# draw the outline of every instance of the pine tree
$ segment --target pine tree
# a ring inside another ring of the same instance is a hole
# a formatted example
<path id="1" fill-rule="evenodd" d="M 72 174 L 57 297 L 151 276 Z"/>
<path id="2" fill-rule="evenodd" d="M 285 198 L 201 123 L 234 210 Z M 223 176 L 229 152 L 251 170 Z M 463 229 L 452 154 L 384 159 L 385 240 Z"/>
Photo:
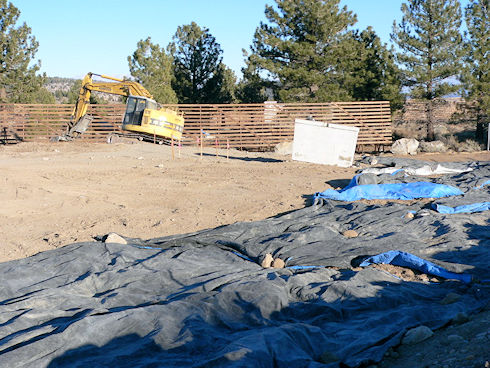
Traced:
<path id="1" fill-rule="evenodd" d="M 174 91 L 176 91 L 179 103 L 220 103 L 231 102 L 235 87 L 230 84 L 231 76 L 222 63 L 222 49 L 210 32 L 208 28 L 202 28 L 194 22 L 188 25 L 179 26 L 168 49 L 170 50 L 174 57 L 174 70 L 175 78 L 173 82 Z"/>
<path id="2" fill-rule="evenodd" d="M 23 103 L 28 103 L 35 102 L 39 94 L 44 82 L 45 76 L 37 76 L 36 73 L 40 67 L 40 62 L 30 65 L 38 49 L 38 43 L 33 35 L 31 35 L 31 29 L 25 23 L 20 26 L 16 26 L 21 12 L 12 3 L 5 0 L 0 0 L 0 102 Z"/>
<path id="3" fill-rule="evenodd" d="M 71 86 L 67 93 L 67 102 L 65 103 L 72 104 L 76 104 L 79 97 L 80 91 L 82 84 L 82 80 L 75 80 Z M 98 96 L 99 92 L 94 91 L 90 94 L 89 103 L 92 104 L 101 104 L 108 103 Z"/>
<path id="4" fill-rule="evenodd" d="M 353 44 L 347 42 L 351 37 L 347 29 L 356 22 L 356 16 L 345 8 L 339 9 L 339 0 L 276 0 L 276 7 L 266 6 L 265 14 L 268 22 L 263 23 L 256 29 L 250 55 L 247 61 L 252 72 L 251 75 L 260 75 L 264 80 L 269 82 L 274 92 L 275 98 L 285 102 L 300 101 L 308 101 L 312 102 L 351 99 L 348 93 L 343 87 L 344 71 L 340 65 L 350 57 L 346 53 Z"/>
<path id="5" fill-rule="evenodd" d="M 272 84 L 261 77 L 256 65 L 251 63 L 246 50 L 243 50 L 245 59 L 246 67 L 242 69 L 243 78 L 238 84 L 236 94 L 239 101 L 243 103 L 261 103 L 267 100 L 266 91 L 268 87 L 271 91 Z"/>
<path id="6" fill-rule="evenodd" d="M 150 36 L 145 40 L 140 40 L 137 44 L 137 48 L 133 55 L 128 57 L 129 68 L 131 75 L 149 91 L 154 97 L 157 102 L 164 103 L 177 103 L 177 98 L 176 94 L 172 88 L 173 70 L 172 64 L 173 58 L 169 55 L 157 44 L 152 44 Z"/>
<path id="7" fill-rule="evenodd" d="M 461 22 L 461 12 L 459 0 L 408 0 L 408 4 L 404 3 L 401 8 L 403 15 L 402 21 L 398 25 L 394 21 L 392 39 L 402 51 L 397 54 L 397 61 L 402 67 L 403 80 L 405 85 L 411 88 L 410 93 L 412 97 L 427 101 L 427 140 L 434 140 L 434 127 L 435 119 L 433 115 L 433 106 L 434 100 L 459 89 L 458 85 L 448 78 L 459 76 L 461 69 L 461 61 L 463 46 L 460 30 Z"/>
<path id="8" fill-rule="evenodd" d="M 220 103 L 237 103 L 238 101 L 236 95 L 237 83 L 237 79 L 233 71 L 224 64 L 220 63 L 215 79 L 216 79 L 218 86 L 218 97 L 214 100 Z"/>
<path id="9" fill-rule="evenodd" d="M 372 100 L 390 100 L 392 109 L 398 109 L 402 107 L 403 103 L 403 97 L 401 93 L 401 83 L 399 70 L 395 63 L 393 50 L 387 48 L 386 44 L 383 44 L 372 28 L 368 27 L 367 29 L 361 32 L 357 31 L 353 32 L 353 40 L 355 44 L 352 48 L 353 50 L 350 54 L 350 59 L 343 64 L 343 69 L 347 71 L 344 82 L 344 84 L 353 100 L 361 101 Z"/>
<path id="10" fill-rule="evenodd" d="M 465 9 L 466 21 L 468 32 L 466 63 L 465 72 L 463 76 L 463 80 L 467 94 L 467 99 L 475 104 L 477 123 L 476 138 L 481 142 L 484 138 L 484 127 L 489 122 L 490 116 L 490 78 L 489 74 L 490 68 L 490 33 L 489 4 L 489 0 L 471 0 Z"/>
<path id="11" fill-rule="evenodd" d="M 54 94 L 48 91 L 45 87 L 41 87 L 36 91 L 31 93 L 29 97 L 29 103 L 42 104 L 55 104 L 56 100 Z"/>

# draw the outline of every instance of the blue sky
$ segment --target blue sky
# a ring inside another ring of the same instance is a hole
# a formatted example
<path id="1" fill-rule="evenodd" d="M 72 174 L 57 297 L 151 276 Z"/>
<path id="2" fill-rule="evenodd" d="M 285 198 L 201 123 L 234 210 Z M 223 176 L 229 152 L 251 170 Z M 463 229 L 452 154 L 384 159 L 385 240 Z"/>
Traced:
<path id="1" fill-rule="evenodd" d="M 223 50 L 224 63 L 235 71 L 237 76 L 241 76 L 240 70 L 244 65 L 242 49 L 248 49 L 252 42 L 255 29 L 265 18 L 264 12 L 266 4 L 272 4 L 273 0 L 117 0 L 12 0 L 13 4 L 21 11 L 21 23 L 25 21 L 40 44 L 36 58 L 41 60 L 42 66 L 41 70 L 49 76 L 80 78 L 88 72 L 100 73 L 118 77 L 129 76 L 127 57 L 135 51 L 137 42 L 150 36 L 153 42 L 166 47 L 171 40 L 178 26 L 195 22 L 202 27 L 208 27 Z M 402 19 L 400 8 L 403 0 L 341 0 L 341 6 L 345 5 L 357 15 L 358 22 L 354 28 L 363 29 L 371 25 L 384 42 L 388 43 L 393 21 Z"/>

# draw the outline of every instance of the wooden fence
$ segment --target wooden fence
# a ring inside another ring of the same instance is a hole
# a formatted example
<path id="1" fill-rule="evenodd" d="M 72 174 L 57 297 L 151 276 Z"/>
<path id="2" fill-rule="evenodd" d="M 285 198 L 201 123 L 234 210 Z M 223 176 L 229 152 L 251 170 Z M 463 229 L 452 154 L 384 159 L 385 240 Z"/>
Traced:
<path id="1" fill-rule="evenodd" d="M 222 147 L 228 142 L 232 148 L 258 149 L 269 149 L 278 143 L 292 140 L 294 133 L 294 120 L 312 118 L 319 121 L 356 126 L 360 128 L 358 146 L 371 145 L 377 146 L 392 145 L 392 127 L 389 103 L 385 101 L 371 101 L 369 102 L 349 102 L 298 104 L 269 102 L 262 104 L 220 104 L 190 105 L 165 105 L 184 114 L 185 121 L 183 144 L 195 144 L 202 129 L 205 145 L 214 145 L 217 140 Z M 0 132 L 7 132 L 10 137 L 25 141 L 45 140 L 65 132 L 73 106 L 69 105 L 38 105 L 0 104 Z M 90 105 L 89 112 L 94 118 L 92 125 L 82 136 L 81 140 L 105 141 L 110 132 L 121 132 L 121 123 L 125 108 L 121 103 L 114 105 Z"/>

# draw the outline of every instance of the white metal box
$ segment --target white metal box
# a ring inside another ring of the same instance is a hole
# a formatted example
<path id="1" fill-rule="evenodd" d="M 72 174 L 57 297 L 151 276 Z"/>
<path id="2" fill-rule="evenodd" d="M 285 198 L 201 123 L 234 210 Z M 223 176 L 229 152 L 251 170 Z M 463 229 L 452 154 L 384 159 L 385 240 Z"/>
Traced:
<path id="1" fill-rule="evenodd" d="M 293 147 L 292 159 L 295 160 L 321 164 L 334 165 L 342 167 L 348 167 L 352 166 L 359 130 L 357 127 L 306 120 L 296 119 L 295 123 Z"/>

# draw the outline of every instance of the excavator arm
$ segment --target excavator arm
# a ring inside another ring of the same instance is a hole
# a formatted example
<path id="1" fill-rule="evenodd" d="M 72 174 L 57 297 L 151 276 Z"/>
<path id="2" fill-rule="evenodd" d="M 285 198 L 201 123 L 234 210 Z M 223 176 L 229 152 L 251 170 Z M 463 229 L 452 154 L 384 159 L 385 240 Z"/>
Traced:
<path id="1" fill-rule="evenodd" d="M 96 91 L 111 94 L 125 96 L 140 96 L 153 99 L 153 96 L 140 84 L 136 82 L 92 73 L 88 73 L 83 79 L 78 98 L 71 116 L 70 123 L 70 128 L 72 128 L 80 122 L 83 117 L 87 114 L 88 107 L 90 103 L 90 98 L 92 91 Z M 93 81 L 91 76 L 97 76 L 101 78 L 114 81 L 115 82 L 109 82 Z"/>
<path id="2" fill-rule="evenodd" d="M 155 101 L 150 93 L 140 84 L 136 82 L 92 73 L 88 73 L 83 79 L 78 98 L 72 113 L 67 133 L 62 137 L 58 137 L 58 140 L 70 140 L 86 131 L 92 120 L 94 118 L 87 114 L 91 93 L 95 91 L 124 96 L 128 97 L 126 107 L 126 111 L 122 123 L 122 129 L 126 130 L 145 137 L 153 137 L 154 142 L 157 137 L 165 139 L 181 139 L 184 125 L 184 121 L 183 116 L 172 110 L 164 108 Z M 96 76 L 109 81 L 93 81 L 92 76 Z"/>

